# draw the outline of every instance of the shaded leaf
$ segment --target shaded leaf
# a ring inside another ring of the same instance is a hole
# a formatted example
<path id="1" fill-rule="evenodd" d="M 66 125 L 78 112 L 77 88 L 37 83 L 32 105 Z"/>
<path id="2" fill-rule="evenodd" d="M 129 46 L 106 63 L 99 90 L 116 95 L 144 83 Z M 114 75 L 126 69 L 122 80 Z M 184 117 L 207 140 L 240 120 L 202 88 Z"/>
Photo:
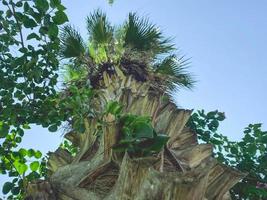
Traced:
<path id="1" fill-rule="evenodd" d="M 58 126 L 56 124 L 52 124 L 54 125 L 49 126 L 48 130 L 51 132 L 56 132 L 58 128 Z"/>
<path id="2" fill-rule="evenodd" d="M 141 121 L 140 122 L 136 122 L 133 126 L 133 133 L 134 133 L 136 138 L 153 138 L 153 128 L 148 123 Z"/>
<path id="3" fill-rule="evenodd" d="M 68 21 L 68 17 L 67 16 L 64 12 L 65 11 L 58 11 L 54 14 L 56 15 L 52 17 L 54 22 L 55 22 L 55 24 L 59 25 L 63 24 Z"/>
<path id="4" fill-rule="evenodd" d="M 14 184 L 10 182 L 5 182 L 5 184 L 3 186 L 2 190 L 3 194 L 5 194 L 9 193 L 14 186 Z"/>

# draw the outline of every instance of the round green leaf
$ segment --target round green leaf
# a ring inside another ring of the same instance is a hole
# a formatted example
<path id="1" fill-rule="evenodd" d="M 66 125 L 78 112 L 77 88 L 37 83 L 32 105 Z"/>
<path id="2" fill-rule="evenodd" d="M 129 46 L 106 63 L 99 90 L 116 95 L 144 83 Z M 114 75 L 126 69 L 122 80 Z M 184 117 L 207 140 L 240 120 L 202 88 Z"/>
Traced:
<path id="1" fill-rule="evenodd" d="M 20 1 L 15 4 L 17 7 L 22 7 L 23 5 L 24 4 Z"/>
<path id="2" fill-rule="evenodd" d="M 14 184 L 10 182 L 6 182 L 4 185 L 2 190 L 3 194 L 6 194 L 10 192 L 14 185 Z"/>
<path id="3" fill-rule="evenodd" d="M 30 164 L 30 169 L 33 171 L 37 171 L 39 167 L 39 162 L 37 161 L 35 161 Z"/>
<path id="4" fill-rule="evenodd" d="M 21 143 L 22 139 L 21 137 L 16 137 L 15 139 L 16 143 Z"/>
<path id="5" fill-rule="evenodd" d="M 20 188 L 18 187 L 13 187 L 11 191 L 12 194 L 14 195 L 18 195 L 20 192 Z"/>
<path id="6" fill-rule="evenodd" d="M 35 152 L 33 149 L 29 149 L 27 153 L 28 155 L 28 157 L 30 157 L 34 156 Z"/>
<path id="7" fill-rule="evenodd" d="M 34 157 L 38 159 L 42 157 L 42 153 L 40 151 L 37 151 L 34 153 Z"/>
<path id="8" fill-rule="evenodd" d="M 57 126 L 56 124 L 52 125 L 47 129 L 51 132 L 56 132 L 58 127 Z"/>
<path id="9" fill-rule="evenodd" d="M 9 131 L 9 126 L 5 123 L 0 121 L 0 138 L 5 138 L 7 135 Z"/>

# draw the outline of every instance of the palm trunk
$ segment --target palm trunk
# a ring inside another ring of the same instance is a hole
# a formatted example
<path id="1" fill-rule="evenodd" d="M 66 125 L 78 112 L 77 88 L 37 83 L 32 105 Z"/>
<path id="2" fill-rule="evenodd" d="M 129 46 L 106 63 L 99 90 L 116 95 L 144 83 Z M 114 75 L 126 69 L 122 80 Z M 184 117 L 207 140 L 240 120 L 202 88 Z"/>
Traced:
<path id="1" fill-rule="evenodd" d="M 198 144 L 197 139 L 197 135 L 185 126 L 191 114 L 191 110 L 178 109 L 172 102 L 166 101 L 162 98 L 164 94 L 160 89 L 153 87 L 153 83 L 148 81 L 142 83 L 135 80 L 130 76 L 126 76 L 116 67 L 116 75 L 109 76 L 104 72 L 104 77 L 101 83 L 101 98 L 99 98 L 99 105 L 103 105 L 110 100 L 117 101 L 124 106 L 124 113 L 151 116 L 153 126 L 157 132 L 167 134 L 170 138 L 165 148 L 156 156 L 136 158 L 132 158 L 126 153 L 122 154 L 113 152 L 111 146 L 117 142 L 118 138 L 118 126 L 112 115 L 105 116 L 106 125 L 103 129 L 103 134 L 97 137 L 93 133 L 97 125 L 94 119 L 87 120 L 88 125 L 84 134 L 79 134 L 71 132 L 64 136 L 79 148 L 79 152 L 74 158 L 65 150 L 59 148 L 56 152 L 50 154 L 48 165 L 51 172 L 49 181 L 52 186 L 54 194 L 61 200 L 98 200 L 102 199 L 109 200 L 196 200 L 230 199 L 228 192 L 230 188 L 236 184 L 245 174 L 217 162 L 212 156 L 212 146 L 209 144 Z"/>

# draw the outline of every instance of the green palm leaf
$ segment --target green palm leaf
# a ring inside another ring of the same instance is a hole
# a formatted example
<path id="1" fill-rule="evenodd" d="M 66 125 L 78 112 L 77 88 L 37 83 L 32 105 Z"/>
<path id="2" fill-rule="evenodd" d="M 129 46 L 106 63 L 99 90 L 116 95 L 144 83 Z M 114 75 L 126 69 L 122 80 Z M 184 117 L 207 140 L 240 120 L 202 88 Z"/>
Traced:
<path id="1" fill-rule="evenodd" d="M 129 47 L 132 49 L 139 51 L 150 51 L 154 53 L 154 56 L 158 54 L 165 53 L 169 52 L 174 49 L 172 44 L 170 44 L 171 39 L 165 38 L 164 39 L 162 32 L 155 25 L 150 23 L 147 19 L 143 18 L 139 18 L 135 13 L 130 13 L 129 16 L 128 20 L 125 24 L 124 26 L 125 34 L 124 42 L 125 47 Z"/>
<path id="2" fill-rule="evenodd" d="M 79 57 L 84 54 L 86 50 L 85 45 L 81 36 L 78 31 L 75 30 L 72 26 L 68 25 L 67 25 L 65 26 L 64 26 L 61 32 L 60 38 L 61 40 L 61 48 L 60 53 L 62 57 L 67 58 L 75 58 Z"/>
<path id="3" fill-rule="evenodd" d="M 191 74 L 186 70 L 188 67 L 190 63 L 189 64 L 189 59 L 187 59 L 183 56 L 179 57 L 178 59 L 176 55 L 170 55 L 161 61 L 161 62 L 154 65 L 155 71 L 157 73 L 167 75 L 167 82 L 171 83 L 170 84 L 171 89 L 175 86 L 178 86 L 185 87 L 190 89 L 193 88 L 195 81 L 193 78 L 192 74 Z"/>
<path id="4" fill-rule="evenodd" d="M 90 40 L 96 45 L 101 44 L 108 44 L 112 41 L 113 37 L 113 28 L 107 18 L 106 14 L 99 10 L 96 10 L 96 11 L 87 17 L 87 29 L 90 36 Z"/>

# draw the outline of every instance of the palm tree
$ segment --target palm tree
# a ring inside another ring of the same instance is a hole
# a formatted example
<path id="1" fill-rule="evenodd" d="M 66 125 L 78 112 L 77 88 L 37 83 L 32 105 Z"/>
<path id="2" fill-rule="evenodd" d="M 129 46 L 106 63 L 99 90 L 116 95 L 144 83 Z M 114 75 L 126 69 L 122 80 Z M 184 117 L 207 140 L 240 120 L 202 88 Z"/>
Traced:
<path id="1" fill-rule="evenodd" d="M 219 163 L 212 157 L 212 146 L 208 144 L 198 144 L 196 133 L 189 129 L 186 124 L 191 114 L 191 110 L 178 109 L 166 96 L 166 92 L 177 86 L 192 89 L 194 82 L 191 75 L 186 70 L 188 66 L 188 60 L 175 54 L 175 49 L 169 38 L 165 38 L 158 28 L 146 19 L 139 18 L 135 13 L 130 13 L 127 21 L 121 27 L 115 27 L 110 24 L 105 14 L 98 10 L 87 18 L 87 27 L 89 35 L 89 39 L 86 43 L 72 26 L 65 26 L 62 31 L 61 38 L 61 56 L 68 59 L 68 84 L 74 84 L 80 87 L 91 89 L 97 94 L 89 104 L 99 112 L 94 116 L 83 116 L 85 127 L 82 134 L 71 126 L 72 130 L 64 136 L 73 146 L 77 151 L 67 150 L 61 147 L 55 152 L 49 155 L 48 168 L 50 173 L 48 181 L 41 183 L 51 190 L 30 192 L 28 196 L 34 198 L 42 193 L 45 199 L 54 199 L 69 200 L 73 199 L 84 200 L 88 199 L 135 200 L 159 199 L 164 200 L 179 199 L 183 200 L 228 199 L 228 190 L 245 175 Z"/>
<path id="2" fill-rule="evenodd" d="M 155 79 L 160 79 L 161 86 L 168 86 L 171 88 L 175 85 L 191 89 L 194 85 L 194 81 L 191 74 L 186 71 L 189 63 L 187 59 L 183 56 L 179 57 L 174 54 L 175 50 L 174 46 L 169 38 L 165 38 L 159 28 L 146 19 L 140 18 L 134 13 L 130 13 L 127 20 L 123 25 L 116 28 L 110 24 L 105 14 L 98 9 L 87 18 L 87 28 L 89 36 L 88 42 L 84 42 L 81 36 L 73 27 L 68 25 L 64 27 L 61 36 L 62 45 L 61 48 L 61 54 L 63 58 L 72 59 L 73 63 L 73 69 L 87 71 L 90 80 L 93 86 L 96 86 L 98 81 L 101 79 L 101 74 L 105 71 L 112 74 L 114 65 L 120 67 L 124 74 L 131 75 L 138 81 L 143 81 Z"/>

